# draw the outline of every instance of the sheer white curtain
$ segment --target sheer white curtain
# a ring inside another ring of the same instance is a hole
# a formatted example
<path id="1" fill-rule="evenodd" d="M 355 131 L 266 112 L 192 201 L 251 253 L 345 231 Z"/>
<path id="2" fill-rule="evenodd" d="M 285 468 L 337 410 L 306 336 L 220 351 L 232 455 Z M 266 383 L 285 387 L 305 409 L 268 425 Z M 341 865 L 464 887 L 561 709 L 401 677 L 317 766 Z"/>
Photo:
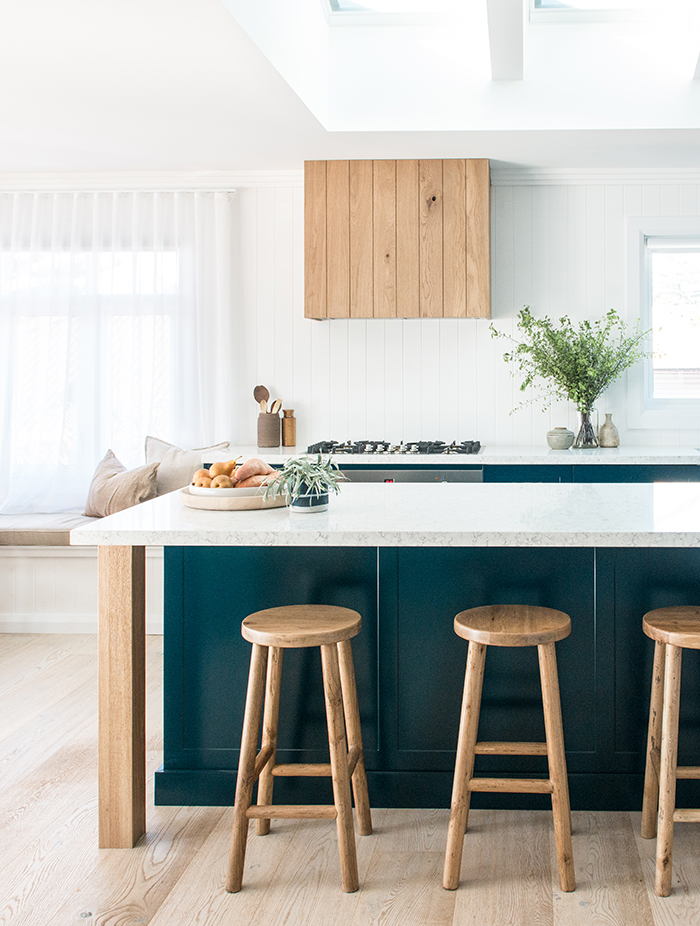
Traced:
<path id="1" fill-rule="evenodd" d="M 103 193 L 0 193 L 0 501 L 0 511 L 45 512 L 83 508 L 95 463 L 111 448 L 128 468 L 144 463 L 143 444 L 148 433 L 185 447 L 206 445 L 232 436 L 232 363 L 234 344 L 235 195 L 229 192 Z"/>

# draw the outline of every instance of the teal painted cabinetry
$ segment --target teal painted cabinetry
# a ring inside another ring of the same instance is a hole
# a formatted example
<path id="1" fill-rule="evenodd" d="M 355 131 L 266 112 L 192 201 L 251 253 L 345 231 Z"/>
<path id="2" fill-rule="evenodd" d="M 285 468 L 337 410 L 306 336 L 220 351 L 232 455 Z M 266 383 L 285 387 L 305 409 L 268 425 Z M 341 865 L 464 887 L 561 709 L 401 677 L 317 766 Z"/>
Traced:
<path id="1" fill-rule="evenodd" d="M 232 804 L 250 650 L 240 635 L 240 621 L 251 611 L 287 603 L 330 603 L 356 608 L 363 616 L 363 628 L 353 645 L 371 796 L 375 806 L 449 806 L 467 644 L 453 633 L 452 620 L 459 610 L 488 603 L 530 603 L 558 608 L 572 615 L 573 632 L 557 646 L 572 807 L 595 809 L 640 809 L 646 720 L 653 646 L 641 632 L 641 615 L 653 607 L 700 602 L 700 551 L 656 549 L 597 550 L 582 548 L 466 548 L 191 547 L 166 549 L 165 678 L 165 764 L 156 777 L 156 803 L 193 804 Z M 543 729 L 536 650 L 488 649 L 480 737 L 488 739 L 540 739 Z M 298 650 L 285 654 L 279 761 L 320 761 L 326 756 L 326 735 L 318 650 Z M 700 765 L 700 654 L 689 653 L 684 663 L 681 757 L 684 764 Z M 275 798 L 282 802 L 329 800 L 329 781 L 278 779 Z M 478 757 L 478 770 L 495 774 L 545 773 L 541 757 Z M 474 795 L 475 806 L 546 807 L 543 795 Z M 683 782 L 679 804 L 700 805 L 699 782 Z"/>
<path id="2" fill-rule="evenodd" d="M 692 464 L 660 464 L 656 465 L 594 464 L 556 463 L 550 464 L 484 465 L 484 482 L 565 483 L 571 482 L 582 483 L 598 482 L 603 483 L 640 483 L 661 481 L 682 482 L 700 481 L 700 467 Z"/>

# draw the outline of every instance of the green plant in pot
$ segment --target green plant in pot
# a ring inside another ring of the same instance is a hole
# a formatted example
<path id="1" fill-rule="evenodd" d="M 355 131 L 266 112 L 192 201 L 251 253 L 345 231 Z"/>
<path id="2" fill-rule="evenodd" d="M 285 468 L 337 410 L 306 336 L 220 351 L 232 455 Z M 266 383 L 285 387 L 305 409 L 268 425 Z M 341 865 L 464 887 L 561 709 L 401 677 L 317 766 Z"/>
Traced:
<path id="1" fill-rule="evenodd" d="M 573 446 L 577 448 L 598 448 L 598 440 L 591 421 L 591 413 L 597 400 L 614 380 L 625 370 L 649 354 L 644 349 L 644 341 L 648 333 L 637 325 L 630 331 L 614 309 L 610 309 L 603 318 L 593 322 L 585 320 L 575 325 L 568 316 L 563 316 L 556 322 L 547 317 L 538 319 L 533 316 L 528 305 L 518 313 L 517 326 L 520 338 L 514 338 L 490 326 L 492 337 L 509 339 L 515 346 L 503 355 L 505 360 L 514 365 L 513 375 L 520 373 L 524 378 L 519 388 L 523 391 L 534 385 L 540 385 L 540 392 L 518 408 L 544 399 L 543 411 L 558 399 L 567 399 L 575 404 L 580 416 L 580 428 Z"/>
<path id="2" fill-rule="evenodd" d="M 328 456 L 325 461 L 320 453 L 316 460 L 306 457 L 296 457 L 288 459 L 277 475 L 266 487 L 265 496 L 287 493 L 290 499 L 290 509 L 296 512 L 316 512 L 327 509 L 331 492 L 336 494 L 340 491 L 339 482 L 347 479 Z"/>

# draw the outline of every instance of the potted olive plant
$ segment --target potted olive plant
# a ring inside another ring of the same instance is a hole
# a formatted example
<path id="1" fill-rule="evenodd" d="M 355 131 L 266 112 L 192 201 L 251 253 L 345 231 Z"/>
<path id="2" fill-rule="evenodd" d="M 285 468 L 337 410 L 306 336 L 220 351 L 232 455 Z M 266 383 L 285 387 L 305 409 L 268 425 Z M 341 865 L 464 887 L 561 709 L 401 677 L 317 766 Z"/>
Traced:
<path id="1" fill-rule="evenodd" d="M 339 490 L 339 482 L 346 478 L 328 456 L 324 461 L 320 453 L 316 461 L 307 457 L 290 458 L 280 470 L 278 474 L 266 487 L 265 496 L 271 493 L 273 497 L 282 493 L 288 493 L 290 501 L 290 510 L 297 512 L 317 512 L 327 509 L 330 491 L 337 494 Z"/>
<path id="2" fill-rule="evenodd" d="M 599 443 L 590 418 L 594 403 L 621 373 L 647 355 L 642 345 L 648 332 L 642 331 L 638 324 L 629 334 L 625 324 L 613 308 L 602 319 L 592 322 L 585 320 L 575 326 L 568 316 L 561 317 L 557 323 L 546 317 L 539 320 L 533 316 L 528 305 L 518 313 L 517 327 L 521 339 L 513 338 L 491 326 L 492 337 L 506 338 L 515 344 L 512 350 L 504 354 L 504 359 L 514 365 L 513 375 L 520 374 L 525 376 L 519 388 L 523 391 L 540 380 L 544 381 L 541 392 L 517 408 L 544 399 L 543 411 L 556 399 L 567 399 L 574 403 L 580 415 L 580 428 L 573 446 L 577 448 L 595 448 Z"/>

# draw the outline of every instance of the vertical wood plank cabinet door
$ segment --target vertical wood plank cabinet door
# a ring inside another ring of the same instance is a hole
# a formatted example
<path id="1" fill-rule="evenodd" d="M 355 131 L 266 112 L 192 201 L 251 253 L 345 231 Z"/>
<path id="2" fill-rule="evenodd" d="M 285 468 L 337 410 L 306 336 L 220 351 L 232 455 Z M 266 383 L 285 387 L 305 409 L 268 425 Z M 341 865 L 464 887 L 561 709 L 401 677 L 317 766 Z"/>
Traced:
<path id="1" fill-rule="evenodd" d="M 467 317 L 491 317 L 490 291 L 490 190 L 489 161 L 485 159 L 471 159 L 466 161 L 467 239 Z"/>
<path id="2" fill-rule="evenodd" d="M 305 316 L 311 318 L 321 319 L 327 317 L 326 294 L 327 255 L 326 242 L 326 217 L 327 213 L 326 190 L 326 161 L 306 161 L 304 173 L 304 231 L 305 277 Z"/>
<path id="3" fill-rule="evenodd" d="M 373 215 L 373 162 L 369 160 L 350 161 L 349 169 L 350 221 L 350 317 L 371 318 L 374 313 Z"/>
<path id="4" fill-rule="evenodd" d="M 443 317 L 443 181 L 441 160 L 420 160 L 420 317 Z"/>
<path id="5" fill-rule="evenodd" d="M 350 314 L 350 204 L 349 181 L 349 161 L 328 161 L 327 167 L 327 318 L 348 318 Z"/>
<path id="6" fill-rule="evenodd" d="M 415 159 L 396 161 L 396 250 L 397 316 L 404 318 L 418 318 L 420 314 L 420 230 L 419 167 L 419 161 Z"/>
<path id="7" fill-rule="evenodd" d="M 309 318 L 439 318 L 490 317 L 490 180 L 488 159 L 408 159 L 305 162 L 305 315 Z"/>
<path id="8" fill-rule="evenodd" d="M 466 202 L 466 160 L 443 160 L 443 317 L 463 317 L 467 314 L 466 285 L 467 281 L 466 268 L 466 233 L 467 225 Z"/>
<path id="9" fill-rule="evenodd" d="M 396 317 L 396 162 L 388 160 L 374 161 L 373 201 L 374 205 L 374 317 L 388 318 Z"/>

